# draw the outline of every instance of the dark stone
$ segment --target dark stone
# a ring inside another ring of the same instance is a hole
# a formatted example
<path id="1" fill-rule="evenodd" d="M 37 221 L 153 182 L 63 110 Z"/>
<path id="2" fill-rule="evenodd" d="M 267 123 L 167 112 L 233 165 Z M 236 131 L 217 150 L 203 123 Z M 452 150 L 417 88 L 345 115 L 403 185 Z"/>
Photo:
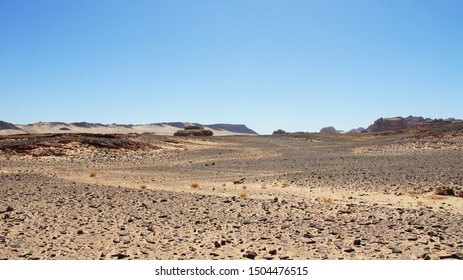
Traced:
<path id="1" fill-rule="evenodd" d="M 269 251 L 269 254 L 272 255 L 276 255 L 277 254 L 277 250 L 275 249 L 273 249 Z"/>
<path id="2" fill-rule="evenodd" d="M 313 238 L 314 237 L 310 232 L 306 232 L 303 236 L 305 238 Z"/>
<path id="3" fill-rule="evenodd" d="M 117 254 L 110 256 L 114 258 L 121 259 L 128 258 L 129 256 L 129 255 L 121 253 L 117 253 Z"/>
<path id="4" fill-rule="evenodd" d="M 400 248 L 396 247 L 392 247 L 390 248 L 392 252 L 392 253 L 399 254 L 403 253 L 402 252 L 402 250 Z"/>
<path id="5" fill-rule="evenodd" d="M 361 240 L 357 239 L 358 240 L 354 240 L 354 245 L 356 246 L 360 246 L 361 244 Z"/>
<path id="6" fill-rule="evenodd" d="M 455 196 L 455 193 L 453 189 L 452 188 L 448 188 L 443 187 L 436 189 L 435 193 L 436 195 L 451 196 Z"/>
<path id="7" fill-rule="evenodd" d="M 457 258 L 455 259 L 463 260 L 463 253 L 455 253 L 451 255 L 453 256 L 451 257 Z"/>
<path id="8" fill-rule="evenodd" d="M 220 248 L 222 246 L 217 240 L 216 242 L 215 240 L 214 245 L 216 248 Z"/>
<path id="9" fill-rule="evenodd" d="M 6 211 L 6 212 L 10 212 L 14 211 L 14 208 L 10 206 L 7 206 Z"/>
<path id="10" fill-rule="evenodd" d="M 422 255 L 422 258 L 425 260 L 431 260 L 431 257 L 427 254 L 426 253 Z"/>
<path id="11" fill-rule="evenodd" d="M 84 234 L 83 229 L 82 231 L 81 229 L 77 231 L 77 234 L 80 235 Z"/>
<path id="12" fill-rule="evenodd" d="M 418 239 L 418 237 L 416 236 L 410 236 L 406 239 L 409 241 L 417 241 Z"/>
<path id="13" fill-rule="evenodd" d="M 257 255 L 257 253 L 253 251 L 246 251 L 246 252 L 243 256 L 246 258 L 251 259 L 255 259 L 255 258 Z"/>
<path id="14" fill-rule="evenodd" d="M 344 252 L 350 253 L 355 251 L 355 249 L 351 248 L 347 248 L 343 250 L 345 251 Z"/>

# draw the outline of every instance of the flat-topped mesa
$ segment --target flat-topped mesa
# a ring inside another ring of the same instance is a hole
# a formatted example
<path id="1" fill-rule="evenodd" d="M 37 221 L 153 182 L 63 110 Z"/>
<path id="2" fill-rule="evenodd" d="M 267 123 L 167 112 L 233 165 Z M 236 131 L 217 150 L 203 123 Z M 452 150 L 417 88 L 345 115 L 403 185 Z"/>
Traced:
<path id="1" fill-rule="evenodd" d="M 213 136 L 213 132 L 210 130 L 204 129 L 203 127 L 196 125 L 189 125 L 184 128 L 184 130 L 179 130 L 173 134 L 175 135 L 173 136 L 181 136 L 185 137 L 192 136 Z"/>

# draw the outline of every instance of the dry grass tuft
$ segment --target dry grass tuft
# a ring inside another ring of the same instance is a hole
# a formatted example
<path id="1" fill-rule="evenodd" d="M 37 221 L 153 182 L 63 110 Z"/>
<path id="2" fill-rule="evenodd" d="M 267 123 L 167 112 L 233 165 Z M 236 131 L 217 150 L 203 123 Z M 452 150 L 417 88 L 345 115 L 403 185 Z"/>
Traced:
<path id="1" fill-rule="evenodd" d="M 90 172 L 90 177 L 96 177 L 97 173 L 96 175 L 96 172 L 92 172 L 91 174 Z"/>
<path id="2" fill-rule="evenodd" d="M 238 196 L 241 198 L 248 198 L 248 194 L 244 193 L 242 193 Z"/>
<path id="3" fill-rule="evenodd" d="M 285 182 L 283 183 L 282 183 L 281 187 L 284 188 L 289 187 L 289 183 Z"/>
<path id="4" fill-rule="evenodd" d="M 242 188 L 244 190 L 248 189 L 247 188 L 247 186 L 243 185 Z"/>
<path id="5" fill-rule="evenodd" d="M 334 203 L 334 200 L 331 198 L 322 198 L 321 201 L 323 203 L 330 204 Z"/>
<path id="6" fill-rule="evenodd" d="M 224 183 L 223 182 L 222 187 L 226 187 L 226 185 L 228 184 Z"/>
<path id="7" fill-rule="evenodd" d="M 145 190 L 149 187 L 146 185 L 142 185 L 139 187 L 143 190 Z"/>
<path id="8" fill-rule="evenodd" d="M 196 189 L 200 187 L 201 186 L 197 183 L 192 183 L 191 186 L 191 188 Z"/>
<path id="9" fill-rule="evenodd" d="M 442 196 L 434 194 L 432 194 L 427 196 L 424 198 L 431 200 L 444 200 L 448 198 L 446 196 Z"/>
<path id="10" fill-rule="evenodd" d="M 423 206 L 425 204 L 421 201 L 417 201 L 417 205 L 419 206 Z"/>

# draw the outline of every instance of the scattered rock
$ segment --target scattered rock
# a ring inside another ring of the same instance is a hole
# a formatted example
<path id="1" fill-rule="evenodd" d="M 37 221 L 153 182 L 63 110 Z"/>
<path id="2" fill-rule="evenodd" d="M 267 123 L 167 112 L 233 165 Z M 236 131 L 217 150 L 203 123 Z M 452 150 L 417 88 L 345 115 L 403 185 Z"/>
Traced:
<path id="1" fill-rule="evenodd" d="M 78 236 L 79 235 L 85 234 L 84 233 L 84 231 L 80 229 L 77 231 Z"/>
<path id="2" fill-rule="evenodd" d="M 277 254 L 277 250 L 275 249 L 271 249 L 273 250 L 269 250 L 269 254 L 272 255 L 276 255 Z"/>
<path id="3" fill-rule="evenodd" d="M 361 244 L 361 240 L 357 239 L 358 240 L 354 240 L 354 245 L 356 246 L 360 246 Z"/>

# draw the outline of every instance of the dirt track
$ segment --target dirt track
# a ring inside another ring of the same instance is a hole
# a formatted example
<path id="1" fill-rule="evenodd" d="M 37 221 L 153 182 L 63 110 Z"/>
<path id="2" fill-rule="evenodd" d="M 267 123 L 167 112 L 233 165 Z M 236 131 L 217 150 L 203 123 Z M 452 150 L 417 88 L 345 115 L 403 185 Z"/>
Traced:
<path id="1" fill-rule="evenodd" d="M 425 134 L 353 135 L 255 136 L 215 137 L 202 139 L 147 136 L 137 136 L 117 142 L 128 146 L 94 146 L 78 139 L 64 143 L 65 147 L 54 145 L 37 145 L 23 153 L 5 149 L 0 155 L 0 252 L 0 258 L 13 259 L 237 259 L 245 258 L 268 259 L 421 259 L 458 258 L 463 251 L 463 197 L 434 195 L 434 189 L 447 186 L 458 192 L 463 184 L 463 137 L 458 133 Z M 0 146 L 10 139 L 0 138 Z M 59 149 L 60 153 L 54 154 L 50 150 Z"/>

